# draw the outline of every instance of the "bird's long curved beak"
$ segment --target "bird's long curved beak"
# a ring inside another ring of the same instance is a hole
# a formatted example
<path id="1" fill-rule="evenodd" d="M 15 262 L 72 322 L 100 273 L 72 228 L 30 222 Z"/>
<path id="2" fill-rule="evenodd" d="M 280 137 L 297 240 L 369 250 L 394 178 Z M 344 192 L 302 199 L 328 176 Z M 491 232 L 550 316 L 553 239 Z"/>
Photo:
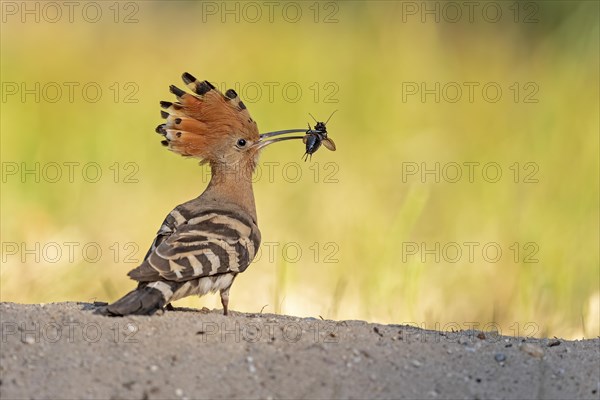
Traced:
<path id="1" fill-rule="evenodd" d="M 277 131 L 265 133 L 260 135 L 260 139 L 261 141 L 267 138 L 291 133 L 298 133 L 302 132 L 303 133 L 307 132 L 306 128 L 302 129 L 292 129 Z"/>
<path id="2" fill-rule="evenodd" d="M 265 133 L 260 135 L 260 140 L 256 143 L 257 149 L 265 148 L 267 145 L 281 141 L 289 140 L 302 139 L 305 137 L 303 136 L 290 136 L 278 138 L 270 139 L 269 138 L 286 134 L 295 133 L 306 133 L 308 129 L 287 129 L 289 130 L 284 130 Z"/>

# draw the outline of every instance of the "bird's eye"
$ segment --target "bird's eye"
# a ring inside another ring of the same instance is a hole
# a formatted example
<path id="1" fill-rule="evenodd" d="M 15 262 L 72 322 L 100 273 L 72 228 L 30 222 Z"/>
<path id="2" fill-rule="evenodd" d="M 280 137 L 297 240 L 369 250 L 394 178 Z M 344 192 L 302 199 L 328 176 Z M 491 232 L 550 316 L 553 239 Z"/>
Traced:
<path id="1" fill-rule="evenodd" d="M 238 146 L 240 147 L 244 147 L 246 144 L 246 140 L 244 139 L 239 139 L 237 143 Z"/>

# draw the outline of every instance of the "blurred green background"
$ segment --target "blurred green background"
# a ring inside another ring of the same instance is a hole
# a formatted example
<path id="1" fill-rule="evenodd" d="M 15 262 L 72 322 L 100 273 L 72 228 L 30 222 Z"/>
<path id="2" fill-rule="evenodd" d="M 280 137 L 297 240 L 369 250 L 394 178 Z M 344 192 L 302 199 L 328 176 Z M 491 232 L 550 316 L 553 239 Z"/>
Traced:
<path id="1" fill-rule="evenodd" d="M 246 3 L 149 1 L 78 3 L 70 10 L 64 3 L 2 2 L 1 71 L 2 240 L 1 300 L 14 302 L 113 301 L 135 285 L 125 275 L 143 257 L 165 215 L 176 205 L 197 196 L 207 184 L 207 169 L 163 149 L 154 129 L 160 121 L 158 101 L 172 99 L 168 84 L 183 86 L 179 77 L 183 71 L 239 92 L 262 132 L 307 126 L 310 112 L 322 121 L 338 108 L 328 127 L 339 151 L 319 150 L 307 164 L 300 159 L 305 150 L 299 141 L 276 145 L 264 151 L 254 187 L 263 242 L 260 258 L 236 281 L 231 294 L 231 308 L 247 312 L 275 312 L 336 319 L 358 319 L 386 323 L 411 323 L 434 329 L 498 328 L 503 334 L 578 338 L 599 336 L 599 7 L 598 2 L 480 3 L 471 11 L 459 2 L 300 2 Z M 176 305 L 220 307 L 217 295 L 183 300 Z"/>

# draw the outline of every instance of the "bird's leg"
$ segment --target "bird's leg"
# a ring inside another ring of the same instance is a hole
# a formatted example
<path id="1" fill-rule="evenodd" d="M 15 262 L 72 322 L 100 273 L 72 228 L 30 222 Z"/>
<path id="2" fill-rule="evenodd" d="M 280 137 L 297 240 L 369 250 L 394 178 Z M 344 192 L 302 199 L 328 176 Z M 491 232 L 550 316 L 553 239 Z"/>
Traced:
<path id="1" fill-rule="evenodd" d="M 229 291 L 231 286 L 228 287 L 220 290 L 221 304 L 222 302 L 223 309 L 223 313 L 224 315 L 228 315 L 228 313 Z"/>

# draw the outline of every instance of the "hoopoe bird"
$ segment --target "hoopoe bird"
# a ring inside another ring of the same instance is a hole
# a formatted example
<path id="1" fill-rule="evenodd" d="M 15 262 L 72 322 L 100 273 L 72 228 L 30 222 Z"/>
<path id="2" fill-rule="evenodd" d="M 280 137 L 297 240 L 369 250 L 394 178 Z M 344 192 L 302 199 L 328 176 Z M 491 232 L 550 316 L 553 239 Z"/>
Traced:
<path id="1" fill-rule="evenodd" d="M 211 180 L 203 193 L 196 198 L 178 206 L 170 212 L 162 224 L 141 265 L 129 272 L 128 276 L 139 283 L 137 288 L 98 312 L 104 314 L 118 316 L 133 314 L 150 315 L 164 308 L 174 301 L 188 296 L 219 292 L 224 314 L 228 315 L 229 291 L 237 275 L 245 271 L 254 258 L 261 242 L 261 235 L 258 227 L 251 175 L 257 164 L 260 152 L 265 146 L 282 140 L 303 139 L 305 135 L 271 138 L 283 134 L 306 131 L 306 129 L 292 129 L 260 135 L 257 125 L 234 90 L 229 89 L 224 94 L 207 81 L 199 81 L 187 72 L 181 77 L 193 94 L 172 85 L 169 90 L 178 98 L 175 103 L 161 101 L 161 116 L 167 120 L 156 128 L 156 132 L 164 136 L 162 144 L 170 150 L 183 156 L 198 158 L 211 166 Z"/>

